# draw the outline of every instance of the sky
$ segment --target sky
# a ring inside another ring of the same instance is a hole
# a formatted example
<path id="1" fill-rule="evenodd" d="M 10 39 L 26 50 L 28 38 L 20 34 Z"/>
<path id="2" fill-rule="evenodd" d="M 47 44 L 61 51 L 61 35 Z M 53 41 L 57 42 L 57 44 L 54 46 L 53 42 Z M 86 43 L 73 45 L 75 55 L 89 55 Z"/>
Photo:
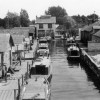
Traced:
<path id="1" fill-rule="evenodd" d="M 94 13 L 100 16 L 100 0 L 0 0 L 0 18 L 4 18 L 9 10 L 9 12 L 15 12 L 19 14 L 21 10 L 21 9 L 25 9 L 28 13 L 30 21 L 31 20 L 37 19 L 36 18 L 37 15 L 38 17 L 42 15 L 44 15 L 46 9 L 47 11 L 49 7 L 54 6 L 60 6 L 65 9 L 67 13 L 69 16 L 76 15 L 86 15 L 86 16 Z"/>

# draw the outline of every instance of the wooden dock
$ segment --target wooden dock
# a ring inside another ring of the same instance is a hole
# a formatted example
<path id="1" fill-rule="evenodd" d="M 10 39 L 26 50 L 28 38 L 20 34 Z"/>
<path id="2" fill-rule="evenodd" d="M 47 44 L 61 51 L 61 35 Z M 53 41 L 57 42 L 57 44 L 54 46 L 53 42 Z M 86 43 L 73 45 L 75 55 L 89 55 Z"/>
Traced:
<path id="1" fill-rule="evenodd" d="M 22 74 L 25 78 L 27 76 L 25 76 L 29 69 L 28 68 L 30 63 L 31 65 L 32 61 L 30 60 L 24 60 L 26 61 L 23 60 L 21 64 L 22 65 L 17 65 L 17 66 L 20 70 L 16 72 L 8 78 L 7 77 L 7 81 L 4 81 L 0 82 L 0 100 L 16 100 L 17 96 L 18 96 L 18 92 L 20 92 L 17 90 L 21 89 L 21 87 L 24 83 L 23 82 L 27 81 L 23 79 L 22 78 Z M 33 47 L 32 51 L 30 51 L 27 55 L 26 53 L 26 57 L 28 57 L 33 56 L 33 52 L 35 51 L 37 45 L 37 41 L 36 41 L 33 46 L 32 49 Z"/>

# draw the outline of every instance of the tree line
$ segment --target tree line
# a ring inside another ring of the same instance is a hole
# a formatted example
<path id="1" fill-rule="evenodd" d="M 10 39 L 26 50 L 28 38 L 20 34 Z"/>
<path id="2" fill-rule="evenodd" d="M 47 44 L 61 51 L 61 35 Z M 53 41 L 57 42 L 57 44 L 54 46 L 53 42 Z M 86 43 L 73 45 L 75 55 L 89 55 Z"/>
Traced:
<path id="1" fill-rule="evenodd" d="M 4 17 L 6 18 L 1 19 L 0 17 L 0 27 L 5 28 L 6 28 L 21 27 L 19 26 L 24 27 L 28 27 L 31 21 L 30 22 L 28 13 L 25 9 L 21 9 L 20 14 L 19 14 L 15 12 L 14 13 L 12 12 L 7 12 L 6 16 Z"/>
<path id="2" fill-rule="evenodd" d="M 93 23 L 98 20 L 98 18 L 99 16 L 95 14 L 91 14 L 87 16 L 83 15 L 82 16 L 78 15 L 69 16 L 64 8 L 63 8 L 59 6 L 51 6 L 53 7 L 49 7 L 45 12 L 46 16 L 47 15 L 55 16 L 56 18 L 56 22 L 57 24 L 65 26 L 66 28 L 66 29 L 70 30 L 68 29 L 72 29 L 76 28 L 75 29 L 83 26 L 86 25 Z M 20 14 L 11 12 L 8 12 L 5 17 L 6 18 L 1 19 L 0 17 L 0 27 L 6 28 L 21 27 L 19 26 L 24 27 L 28 27 L 30 23 L 33 24 L 35 23 L 35 20 L 30 21 L 28 13 L 25 9 L 21 9 Z"/>
<path id="3" fill-rule="evenodd" d="M 67 29 L 71 28 L 72 27 L 78 27 L 89 24 L 93 23 L 98 20 L 99 16 L 96 14 L 91 14 L 87 16 L 83 15 L 82 16 L 78 15 L 68 16 L 68 15 L 65 9 L 59 6 L 56 7 L 54 6 L 50 7 L 49 7 L 47 11 L 45 11 L 45 14 L 49 15 L 47 14 L 49 14 L 56 17 L 56 20 L 57 24 L 61 25 L 65 25 Z"/>
<path id="4" fill-rule="evenodd" d="M 79 28 L 84 26 L 87 25 L 91 24 L 98 20 L 99 16 L 96 14 L 91 14 L 87 16 L 83 15 L 82 16 L 78 15 L 69 16 L 64 8 L 63 8 L 59 6 L 56 7 L 54 6 L 50 7 L 49 7 L 47 11 L 45 11 L 45 14 L 48 15 L 48 14 L 56 17 L 56 20 L 57 24 L 62 25 L 65 27 L 66 27 L 66 28 L 70 34 L 71 34 L 75 35 L 77 33 L 78 29 Z"/>

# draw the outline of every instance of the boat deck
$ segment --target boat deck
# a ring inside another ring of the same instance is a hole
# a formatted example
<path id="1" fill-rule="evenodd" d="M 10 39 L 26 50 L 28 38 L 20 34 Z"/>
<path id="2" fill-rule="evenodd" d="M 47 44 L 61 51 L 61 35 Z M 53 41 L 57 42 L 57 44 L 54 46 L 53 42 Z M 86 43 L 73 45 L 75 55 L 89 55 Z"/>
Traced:
<path id="1" fill-rule="evenodd" d="M 45 82 L 44 84 L 45 79 L 40 77 L 36 78 L 34 78 L 33 80 L 33 78 L 28 80 L 28 85 L 25 86 L 23 90 L 22 99 L 23 100 L 27 100 L 40 99 L 45 99 L 46 97 L 46 95 L 48 91 L 48 86 Z"/>

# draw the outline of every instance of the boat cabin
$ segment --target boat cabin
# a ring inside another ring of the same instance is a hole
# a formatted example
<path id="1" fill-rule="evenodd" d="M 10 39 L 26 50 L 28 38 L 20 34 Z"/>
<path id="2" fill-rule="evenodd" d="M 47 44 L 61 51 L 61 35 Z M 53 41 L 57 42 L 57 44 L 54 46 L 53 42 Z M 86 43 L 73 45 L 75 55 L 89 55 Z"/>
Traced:
<path id="1" fill-rule="evenodd" d="M 67 50 L 68 52 L 68 58 L 79 58 L 80 56 L 80 52 L 79 48 L 75 45 L 77 44 L 72 44 L 74 45 L 69 46 Z"/>
<path id="2" fill-rule="evenodd" d="M 39 44 L 44 43 L 48 43 L 47 39 L 46 38 L 42 38 L 40 39 L 39 40 Z"/>
<path id="3" fill-rule="evenodd" d="M 49 75 L 50 71 L 50 66 L 51 68 L 50 63 L 50 58 L 48 57 L 38 57 L 35 61 L 33 65 L 31 67 L 30 71 L 30 75 Z"/>
<path id="4" fill-rule="evenodd" d="M 41 51 L 48 52 L 49 54 L 49 49 L 47 44 L 41 44 L 43 45 L 39 45 L 37 52 L 37 53 Z"/>

